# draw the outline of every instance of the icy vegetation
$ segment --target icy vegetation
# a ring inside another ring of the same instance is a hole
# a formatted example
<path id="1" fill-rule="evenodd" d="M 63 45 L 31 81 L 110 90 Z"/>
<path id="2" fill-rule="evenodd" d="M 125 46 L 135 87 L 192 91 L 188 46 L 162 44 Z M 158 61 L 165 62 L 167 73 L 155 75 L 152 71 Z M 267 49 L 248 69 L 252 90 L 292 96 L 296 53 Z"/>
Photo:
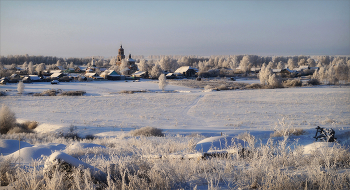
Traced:
<path id="1" fill-rule="evenodd" d="M 8 94 L 0 97 L 3 105 L 0 116 L 1 129 L 6 129 L 0 136 L 0 177 L 1 185 L 21 189 L 348 189 L 350 185 L 350 151 L 349 86 L 320 85 L 297 88 L 287 88 L 244 90 L 223 90 L 233 84 L 244 83 L 244 88 L 255 85 L 258 80 L 233 81 L 226 78 L 226 82 L 203 80 L 202 88 L 192 88 L 170 84 L 163 90 L 159 89 L 159 83 L 149 80 L 137 82 L 114 81 L 61 83 L 59 87 L 63 91 L 85 91 L 84 96 L 32 96 L 31 93 L 41 93 L 52 88 L 49 82 L 26 84 L 25 90 L 21 95 L 17 93 L 17 83 L 0 87 Z M 337 142 L 315 142 L 314 138 L 317 126 L 334 129 Z M 36 121 L 38 125 L 31 129 L 32 133 L 8 131 L 28 121 Z M 289 86 L 298 86 L 298 81 L 288 81 Z M 125 91 L 134 93 L 119 93 Z"/>

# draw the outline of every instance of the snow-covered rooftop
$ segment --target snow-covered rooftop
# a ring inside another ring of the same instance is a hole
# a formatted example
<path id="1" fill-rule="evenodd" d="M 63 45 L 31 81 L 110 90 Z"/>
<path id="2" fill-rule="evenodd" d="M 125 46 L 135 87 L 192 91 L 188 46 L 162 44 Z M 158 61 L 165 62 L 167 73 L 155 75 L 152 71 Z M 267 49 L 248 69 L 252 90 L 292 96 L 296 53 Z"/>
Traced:
<path id="1" fill-rule="evenodd" d="M 176 73 L 183 74 L 183 73 L 188 71 L 188 70 L 192 69 L 196 71 L 197 71 L 197 69 L 189 66 L 183 66 L 179 68 L 173 73 Z"/>

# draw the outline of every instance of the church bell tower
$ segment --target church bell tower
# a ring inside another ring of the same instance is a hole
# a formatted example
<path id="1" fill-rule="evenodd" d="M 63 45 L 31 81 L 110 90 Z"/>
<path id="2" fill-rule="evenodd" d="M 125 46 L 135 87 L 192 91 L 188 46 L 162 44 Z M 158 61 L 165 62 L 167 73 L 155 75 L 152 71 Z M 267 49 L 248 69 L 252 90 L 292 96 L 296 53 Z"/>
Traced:
<path id="1" fill-rule="evenodd" d="M 121 44 L 119 51 L 118 49 L 117 63 L 118 64 L 120 64 L 122 59 L 125 59 L 124 50 Z"/>

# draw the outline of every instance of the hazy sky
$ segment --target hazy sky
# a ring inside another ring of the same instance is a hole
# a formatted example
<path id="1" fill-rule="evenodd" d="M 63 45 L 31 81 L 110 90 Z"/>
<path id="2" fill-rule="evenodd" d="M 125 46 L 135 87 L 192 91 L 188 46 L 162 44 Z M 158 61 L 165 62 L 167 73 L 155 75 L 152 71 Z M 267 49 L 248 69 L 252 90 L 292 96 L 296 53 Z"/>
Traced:
<path id="1" fill-rule="evenodd" d="M 222 55 L 247 54 L 271 55 L 350 55 L 350 0 L 317 1 L 313 0 L 303 1 L 181 1 L 39 1 L 7 1 L 1 0 L 1 56 L 27 54 L 63 57 L 116 56 L 120 45 L 122 42 L 126 54 L 145 55 Z"/>

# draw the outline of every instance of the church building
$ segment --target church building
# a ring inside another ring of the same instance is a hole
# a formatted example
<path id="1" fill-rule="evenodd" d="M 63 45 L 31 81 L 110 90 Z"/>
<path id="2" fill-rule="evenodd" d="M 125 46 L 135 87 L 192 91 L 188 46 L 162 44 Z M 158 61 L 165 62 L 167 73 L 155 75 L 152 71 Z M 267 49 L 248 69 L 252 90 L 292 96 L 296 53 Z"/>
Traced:
<path id="1" fill-rule="evenodd" d="M 131 58 L 131 54 L 129 54 L 129 58 L 127 60 L 128 70 L 129 68 L 128 73 L 129 75 L 137 71 L 138 69 L 136 63 L 136 61 L 135 60 Z M 118 49 L 118 54 L 116 64 L 119 66 L 120 65 L 122 60 L 125 59 L 124 50 L 121 44 L 119 51 Z"/>
<path id="2" fill-rule="evenodd" d="M 124 50 L 121 44 L 119 51 L 118 49 L 117 63 L 117 65 L 120 65 L 121 64 L 121 60 L 124 59 L 125 59 Z"/>

